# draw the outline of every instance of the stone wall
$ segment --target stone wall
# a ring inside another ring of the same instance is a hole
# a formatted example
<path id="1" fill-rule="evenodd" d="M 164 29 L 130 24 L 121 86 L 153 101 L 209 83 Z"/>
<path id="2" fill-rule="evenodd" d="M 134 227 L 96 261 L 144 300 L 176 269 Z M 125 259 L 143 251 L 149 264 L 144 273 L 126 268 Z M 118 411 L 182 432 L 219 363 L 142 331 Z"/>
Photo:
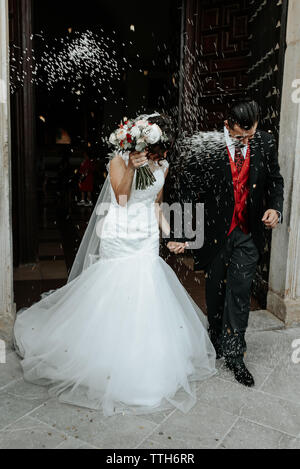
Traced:
<path id="1" fill-rule="evenodd" d="M 285 190 L 284 221 L 283 225 L 276 229 L 273 235 L 268 301 L 268 310 L 284 321 L 288 325 L 300 322 L 300 30 L 299 26 L 300 10 L 300 0 L 289 0 L 289 6 L 287 32 L 287 48 L 286 52 L 281 114 L 279 158 L 282 173 L 285 180 Z"/>

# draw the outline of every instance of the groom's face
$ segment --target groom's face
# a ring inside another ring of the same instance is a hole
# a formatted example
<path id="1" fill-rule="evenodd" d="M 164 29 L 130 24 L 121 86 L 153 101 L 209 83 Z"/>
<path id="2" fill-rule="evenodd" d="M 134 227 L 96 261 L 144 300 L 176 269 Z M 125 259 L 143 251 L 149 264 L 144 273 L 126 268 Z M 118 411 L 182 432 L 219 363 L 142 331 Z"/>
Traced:
<path id="1" fill-rule="evenodd" d="M 225 121 L 225 125 L 232 139 L 236 142 L 237 146 L 242 145 L 248 145 L 249 141 L 254 138 L 258 126 L 258 122 L 249 130 L 242 129 L 239 125 L 235 124 L 233 128 L 229 126 L 229 125 L 228 121 Z"/>

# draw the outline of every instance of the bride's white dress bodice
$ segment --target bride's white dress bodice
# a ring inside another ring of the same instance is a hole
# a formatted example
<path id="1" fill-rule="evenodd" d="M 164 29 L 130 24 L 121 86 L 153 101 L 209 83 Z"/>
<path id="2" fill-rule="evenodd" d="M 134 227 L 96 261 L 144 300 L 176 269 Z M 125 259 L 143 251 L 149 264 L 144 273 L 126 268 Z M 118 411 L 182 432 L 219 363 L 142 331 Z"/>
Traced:
<path id="1" fill-rule="evenodd" d="M 169 165 L 167 161 L 164 160 L 159 163 L 150 162 L 150 167 L 156 179 L 155 183 L 144 190 L 139 190 L 135 189 L 137 172 L 135 172 L 134 178 L 132 184 L 131 194 L 125 206 L 118 205 L 113 189 L 111 187 L 111 205 L 104 222 L 101 235 L 100 252 L 100 257 L 103 259 L 132 256 L 148 254 L 154 256 L 159 256 L 159 226 L 155 208 L 155 204 L 157 196 L 163 187 L 165 180 L 165 172 Z M 127 165 L 129 156 L 126 152 L 122 157 Z"/>

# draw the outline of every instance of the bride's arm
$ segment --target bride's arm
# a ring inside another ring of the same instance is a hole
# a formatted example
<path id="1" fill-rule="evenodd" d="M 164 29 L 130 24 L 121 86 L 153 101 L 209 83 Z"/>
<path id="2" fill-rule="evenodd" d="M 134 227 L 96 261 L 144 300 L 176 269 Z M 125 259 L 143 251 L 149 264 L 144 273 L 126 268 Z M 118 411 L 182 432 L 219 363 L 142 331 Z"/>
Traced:
<path id="1" fill-rule="evenodd" d="M 124 207 L 126 206 L 131 194 L 131 189 L 134 176 L 135 170 L 147 162 L 146 153 L 131 153 L 129 159 L 127 167 L 122 157 L 118 155 L 114 158 L 112 160 L 110 164 L 110 181 L 116 197 L 116 199 L 119 205 Z"/>

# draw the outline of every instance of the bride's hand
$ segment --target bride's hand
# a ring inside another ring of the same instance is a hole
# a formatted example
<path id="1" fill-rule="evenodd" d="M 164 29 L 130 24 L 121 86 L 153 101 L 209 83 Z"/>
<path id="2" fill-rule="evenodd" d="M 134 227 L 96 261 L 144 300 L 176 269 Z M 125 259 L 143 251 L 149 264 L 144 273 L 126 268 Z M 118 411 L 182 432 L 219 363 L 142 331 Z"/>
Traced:
<path id="1" fill-rule="evenodd" d="M 178 254 L 184 253 L 186 248 L 188 247 L 188 243 L 173 242 L 169 242 L 167 245 L 168 249 L 173 253 Z"/>
<path id="2" fill-rule="evenodd" d="M 137 169 L 142 166 L 146 163 L 148 162 L 147 154 L 149 153 L 145 152 L 131 152 L 130 155 L 128 166 L 132 168 L 133 169 Z"/>

